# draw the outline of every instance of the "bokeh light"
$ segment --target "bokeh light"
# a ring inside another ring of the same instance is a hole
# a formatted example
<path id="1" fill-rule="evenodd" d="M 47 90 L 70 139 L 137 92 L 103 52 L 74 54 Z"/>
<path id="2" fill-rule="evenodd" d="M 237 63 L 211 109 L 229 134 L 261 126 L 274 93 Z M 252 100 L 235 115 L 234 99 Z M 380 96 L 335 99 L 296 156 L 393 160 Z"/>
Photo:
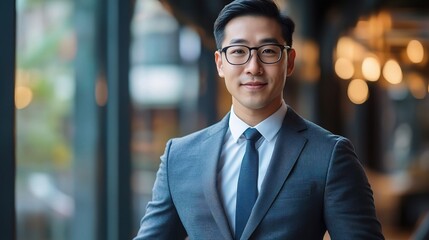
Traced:
<path id="1" fill-rule="evenodd" d="M 396 60 L 390 59 L 385 64 L 383 68 L 383 75 L 384 77 L 389 83 L 394 84 L 398 84 L 401 82 L 402 82 L 403 77 L 402 70 L 399 64 Z"/>
<path id="2" fill-rule="evenodd" d="M 338 76 L 343 79 L 350 79 L 353 77 L 355 70 L 353 64 L 349 59 L 345 58 L 339 58 L 335 63 L 335 71 Z"/>
<path id="3" fill-rule="evenodd" d="M 369 95 L 369 88 L 367 84 L 364 80 L 360 79 L 354 79 L 349 83 L 347 93 L 350 100 L 352 102 L 355 104 L 363 104 L 368 99 Z"/>
<path id="4" fill-rule="evenodd" d="M 412 63 L 420 63 L 423 61 L 424 57 L 424 48 L 422 44 L 422 43 L 417 40 L 412 40 L 408 43 L 407 48 L 407 54 L 409 58 Z"/>
<path id="5" fill-rule="evenodd" d="M 363 60 L 362 65 L 362 73 L 365 79 L 369 81 L 376 81 L 380 78 L 381 72 L 381 68 L 379 60 L 375 57 L 367 57 Z"/>
<path id="6" fill-rule="evenodd" d="M 407 80 L 409 89 L 412 95 L 417 99 L 423 99 L 425 98 L 427 93 L 426 88 L 426 84 L 423 78 L 420 74 L 416 73 L 411 73 L 407 75 Z"/>
<path id="7" fill-rule="evenodd" d="M 27 107 L 31 102 L 33 98 L 33 93 L 31 89 L 27 87 L 23 86 L 19 86 L 15 88 L 15 105 L 17 109 L 23 109 Z"/>

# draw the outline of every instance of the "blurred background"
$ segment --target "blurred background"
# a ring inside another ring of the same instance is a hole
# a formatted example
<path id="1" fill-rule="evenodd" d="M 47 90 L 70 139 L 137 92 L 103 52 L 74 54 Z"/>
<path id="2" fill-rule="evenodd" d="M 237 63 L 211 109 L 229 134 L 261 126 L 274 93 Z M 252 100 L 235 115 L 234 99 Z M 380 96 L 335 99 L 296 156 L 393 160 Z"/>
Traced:
<path id="1" fill-rule="evenodd" d="M 16 174 L 15 179 L 16 239 L 39 240 L 129 239 L 135 235 L 149 199 L 160 157 L 169 138 L 184 135 L 218 121 L 230 108 L 230 98 L 216 72 L 213 54 L 216 49 L 212 35 L 213 23 L 220 9 L 231 1 L 191 0 L 73 0 L 16 0 L 16 46 L 15 97 Z M 366 170 L 373 189 L 377 211 L 386 239 L 412 239 L 429 207 L 429 2 L 417 0 L 325 0 L 276 0 L 283 12 L 291 16 L 296 22 L 294 45 L 297 55 L 295 72 L 286 84 L 285 101 L 303 116 L 336 133 L 351 139 Z M 1 118 L 14 118 L 10 112 L 0 112 Z M 13 135 L 2 134 L 3 139 L 13 141 Z"/>

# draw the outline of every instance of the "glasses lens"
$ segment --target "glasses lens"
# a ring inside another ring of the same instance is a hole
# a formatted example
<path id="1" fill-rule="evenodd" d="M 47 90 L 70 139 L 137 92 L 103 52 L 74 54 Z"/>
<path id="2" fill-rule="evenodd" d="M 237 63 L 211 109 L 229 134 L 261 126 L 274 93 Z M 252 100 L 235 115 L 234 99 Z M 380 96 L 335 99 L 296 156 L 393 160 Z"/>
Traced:
<path id="1" fill-rule="evenodd" d="M 226 57 L 229 63 L 230 62 L 232 64 L 242 64 L 246 63 L 250 56 L 250 49 L 244 46 L 232 46 L 226 49 Z"/>
<path id="2" fill-rule="evenodd" d="M 258 50 L 258 55 L 261 61 L 268 64 L 275 63 L 281 58 L 282 53 L 282 49 L 280 46 L 276 45 L 267 45 L 260 47 Z"/>

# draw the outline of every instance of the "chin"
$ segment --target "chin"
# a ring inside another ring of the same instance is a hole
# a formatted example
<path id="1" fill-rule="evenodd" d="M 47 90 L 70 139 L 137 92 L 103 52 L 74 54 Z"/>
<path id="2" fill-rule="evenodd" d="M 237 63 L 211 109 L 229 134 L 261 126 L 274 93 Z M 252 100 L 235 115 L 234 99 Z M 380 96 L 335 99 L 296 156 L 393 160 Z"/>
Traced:
<path id="1" fill-rule="evenodd" d="M 258 103 L 260 104 L 256 103 L 254 103 L 246 105 L 246 108 L 253 110 L 258 110 L 262 109 L 266 107 L 266 104 Z"/>

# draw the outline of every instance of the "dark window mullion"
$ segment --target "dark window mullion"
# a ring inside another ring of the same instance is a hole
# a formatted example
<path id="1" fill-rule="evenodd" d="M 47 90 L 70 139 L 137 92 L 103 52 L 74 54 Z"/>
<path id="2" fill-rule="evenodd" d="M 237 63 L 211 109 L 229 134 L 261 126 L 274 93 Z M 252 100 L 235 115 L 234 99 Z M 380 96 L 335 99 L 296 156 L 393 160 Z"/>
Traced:
<path id="1" fill-rule="evenodd" d="M 0 189 L 1 193 L 0 202 L 0 231 L 2 239 L 15 239 L 16 233 L 15 196 L 15 172 L 16 168 L 15 153 L 15 108 L 14 97 L 15 81 L 14 76 L 15 71 L 16 17 L 16 4 L 15 0 L 9 0 L 7 1 L 0 1 L 0 28 L 2 32 L 0 39 L 0 130 Z"/>

